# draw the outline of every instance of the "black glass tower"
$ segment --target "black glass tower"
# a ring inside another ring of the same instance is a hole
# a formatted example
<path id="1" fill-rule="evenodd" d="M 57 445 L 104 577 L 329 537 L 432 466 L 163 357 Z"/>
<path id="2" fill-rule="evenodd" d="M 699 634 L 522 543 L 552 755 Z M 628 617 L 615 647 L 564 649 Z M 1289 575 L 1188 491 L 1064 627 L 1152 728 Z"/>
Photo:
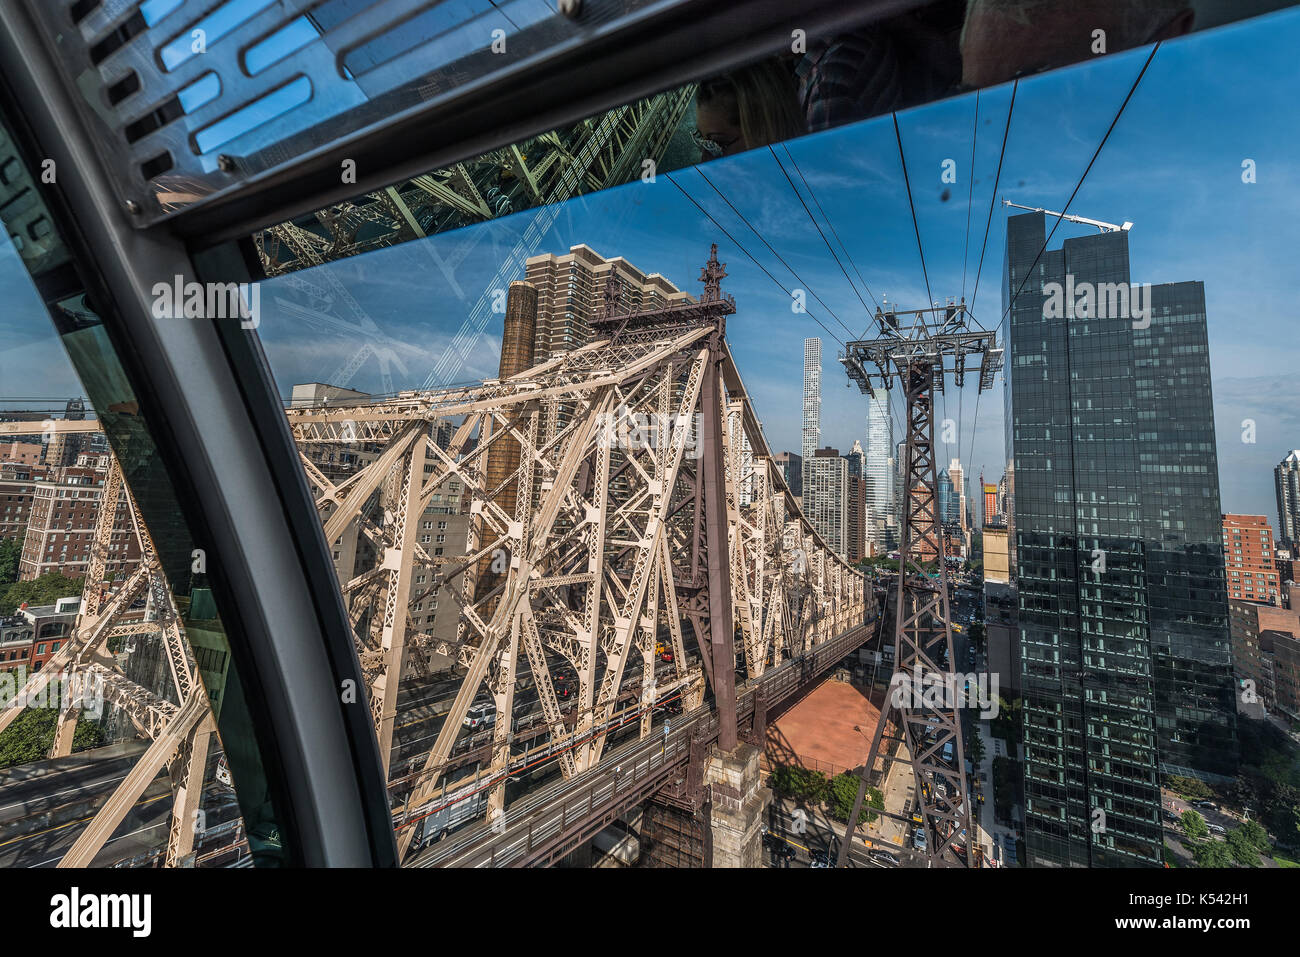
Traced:
<path id="1" fill-rule="evenodd" d="M 1131 288 L 1127 231 L 1117 230 L 1067 240 L 1038 257 L 1048 229 L 1044 213 L 1009 217 L 1003 304 L 1025 283 L 1010 311 L 1005 403 L 1011 578 L 1018 600 L 1023 692 L 1026 851 L 1029 866 L 1157 866 L 1162 862 L 1159 773 L 1225 779 L 1236 772 L 1235 717 L 1203 285 L 1199 281 Z"/>

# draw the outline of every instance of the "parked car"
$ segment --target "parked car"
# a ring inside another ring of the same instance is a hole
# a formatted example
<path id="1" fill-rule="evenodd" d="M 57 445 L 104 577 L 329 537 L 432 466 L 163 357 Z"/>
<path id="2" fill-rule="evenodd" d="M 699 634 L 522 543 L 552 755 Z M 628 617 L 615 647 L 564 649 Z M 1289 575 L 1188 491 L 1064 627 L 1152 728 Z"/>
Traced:
<path id="1" fill-rule="evenodd" d="M 881 849 L 872 849 L 868 855 L 871 860 L 883 866 L 897 866 L 901 863 L 897 855 L 887 850 Z"/>
<path id="2" fill-rule="evenodd" d="M 919 827 L 914 830 L 913 837 L 913 847 L 917 850 L 923 852 L 927 851 L 927 838 L 923 827 Z"/>

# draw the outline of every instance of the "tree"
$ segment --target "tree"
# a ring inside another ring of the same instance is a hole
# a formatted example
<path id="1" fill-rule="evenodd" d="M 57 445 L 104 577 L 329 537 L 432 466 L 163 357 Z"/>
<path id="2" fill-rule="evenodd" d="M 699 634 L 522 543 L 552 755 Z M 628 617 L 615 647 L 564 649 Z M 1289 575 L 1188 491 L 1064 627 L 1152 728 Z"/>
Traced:
<path id="1" fill-rule="evenodd" d="M 1253 867 L 1259 866 L 1259 850 L 1241 828 L 1237 828 L 1227 834 L 1225 842 L 1234 861 L 1242 866 Z"/>
<path id="2" fill-rule="evenodd" d="M 822 772 L 812 771 L 796 765 L 782 765 L 774 769 L 769 779 L 769 784 L 779 796 L 804 801 L 820 802 L 826 798 L 830 784 Z"/>
<path id="3" fill-rule="evenodd" d="M 847 771 L 838 775 L 830 781 L 827 802 L 830 815 L 839 821 L 848 821 L 861 781 L 860 777 Z M 868 787 L 867 795 L 859 815 L 859 823 L 873 823 L 878 816 L 867 809 L 870 808 L 883 809 L 883 795 L 878 788 Z"/>
<path id="4" fill-rule="evenodd" d="M 968 736 L 965 743 L 967 752 L 973 766 L 977 768 L 982 762 L 985 755 L 985 748 L 982 741 L 982 736 L 977 733 L 973 733 Z"/>
<path id="5" fill-rule="evenodd" d="M 1208 837 L 1209 831 L 1203 816 L 1196 811 L 1189 809 L 1182 814 L 1180 821 L 1181 827 L 1190 840 L 1200 840 Z"/>
<path id="6" fill-rule="evenodd" d="M 1226 868 L 1232 866 L 1232 854 L 1226 842 L 1208 840 L 1190 844 L 1194 860 L 1197 866 L 1201 868 Z"/>
<path id="7" fill-rule="evenodd" d="M 42 759 L 47 755 L 53 744 L 57 723 L 58 708 L 28 708 L 18 715 L 12 723 L 0 736 L 0 769 Z M 79 718 L 74 734 L 72 748 L 74 752 L 101 746 L 104 741 L 103 732 L 95 723 Z"/>
<path id="8" fill-rule="evenodd" d="M 1257 821 L 1250 820 L 1243 823 L 1238 830 L 1248 842 L 1261 852 L 1266 853 L 1271 849 L 1271 842 L 1266 831 Z"/>
<path id="9" fill-rule="evenodd" d="M 71 578 L 56 572 L 50 572 L 35 579 L 15 582 L 9 586 L 0 604 L 0 615 L 7 616 L 12 615 L 18 606 L 25 602 L 31 605 L 49 605 L 64 597 L 78 596 L 82 593 L 84 578 Z"/>
<path id="10" fill-rule="evenodd" d="M 1210 799 L 1214 794 L 1206 783 L 1196 779 L 1169 774 L 1166 778 L 1166 786 L 1185 798 L 1198 799 Z"/>
<path id="11" fill-rule="evenodd" d="M 23 538 L 0 539 L 0 587 L 16 581 L 23 542 Z"/>

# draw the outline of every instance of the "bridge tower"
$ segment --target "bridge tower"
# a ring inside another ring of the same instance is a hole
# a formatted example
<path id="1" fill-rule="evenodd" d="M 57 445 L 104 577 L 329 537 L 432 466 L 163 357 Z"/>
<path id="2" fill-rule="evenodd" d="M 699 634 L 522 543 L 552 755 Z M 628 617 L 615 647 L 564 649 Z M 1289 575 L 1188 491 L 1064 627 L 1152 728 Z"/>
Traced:
<path id="1" fill-rule="evenodd" d="M 950 666 L 954 662 L 944 541 L 937 505 L 937 480 L 934 447 L 934 395 L 943 391 L 949 374 L 960 389 L 969 367 L 978 361 L 979 391 L 989 390 L 1002 361 L 1002 350 L 996 347 L 996 333 L 981 329 L 967 313 L 964 301 L 904 312 L 876 310 L 877 338 L 848 342 L 840 361 L 862 392 L 874 397 L 876 389 L 902 387 L 906 421 L 898 579 L 895 598 L 894 654 L 895 670 L 872 740 L 837 864 L 844 864 L 866 792 L 880 761 L 880 781 L 887 766 L 898 760 L 910 763 L 926 840 L 924 853 L 930 866 L 944 864 L 944 850 L 964 828 L 969 848 L 971 835 L 959 706 L 965 702 L 968 688 L 943 667 L 943 652 Z M 899 756 L 899 746 L 906 746 L 907 758 Z"/>

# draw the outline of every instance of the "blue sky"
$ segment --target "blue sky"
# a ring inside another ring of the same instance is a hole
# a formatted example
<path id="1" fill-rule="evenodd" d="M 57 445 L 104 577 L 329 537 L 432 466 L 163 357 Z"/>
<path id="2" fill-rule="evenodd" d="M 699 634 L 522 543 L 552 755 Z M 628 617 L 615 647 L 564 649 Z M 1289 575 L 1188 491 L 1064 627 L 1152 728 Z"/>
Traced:
<path id="1" fill-rule="evenodd" d="M 1300 47 L 1300 11 L 1286 11 L 1163 45 L 1069 211 L 1102 220 L 1134 222 L 1130 243 L 1133 282 L 1205 282 L 1224 511 L 1263 513 L 1276 522 L 1271 467 L 1300 442 L 1293 372 L 1300 354 L 1292 324 L 1292 280 L 1300 237 L 1300 130 L 1294 120 L 1300 81 L 1293 52 Z M 865 437 L 866 397 L 846 387 L 833 336 L 790 308 L 789 299 L 661 173 L 654 184 L 637 183 L 567 203 L 536 249 L 559 253 L 580 241 L 697 292 L 700 266 L 714 240 L 730 274 L 724 285 L 740 307 L 728 326 L 732 348 L 774 449 L 799 449 L 803 339 L 815 335 L 824 340 L 822 442 L 844 450 Z M 537 211 L 324 266 L 359 302 L 381 332 L 394 389 L 419 387 L 429 374 Z M 873 294 L 906 307 L 926 298 L 892 124 L 887 116 L 788 144 Z M 1018 93 L 997 199 L 1060 210 L 1146 57 L 1141 49 L 1025 80 Z M 692 169 L 670 174 L 786 286 L 813 289 L 856 334 L 868 317 L 765 148 L 706 164 L 703 170 L 804 279 L 798 283 Z M 898 114 L 931 288 L 936 299 L 962 294 L 974 95 Z M 261 335 L 282 394 L 298 381 L 328 378 L 374 338 L 306 324 L 279 305 L 283 279 L 264 286 Z M 938 412 L 961 422 L 961 456 L 971 477 L 997 481 L 1004 463 L 1000 380 L 980 401 L 976 429 L 974 389 L 949 391 Z M 981 93 L 965 290 L 970 300 L 1011 87 Z M 6 345 L 0 364 L 0 395 L 64 395 L 70 369 L 32 370 L 33 341 L 11 351 L 10 321 L 0 318 Z M 1000 319 L 1005 208 L 995 205 L 974 312 L 986 326 Z M 501 318 L 493 315 L 450 378 L 459 382 L 496 374 Z M 353 387 L 382 392 L 379 360 L 368 356 L 352 381 Z M 944 159 L 956 160 L 958 178 L 945 202 L 940 175 Z M 842 339 L 846 331 L 810 296 L 810 311 Z M 1062 222 L 1052 245 L 1092 229 Z M 1256 443 L 1242 443 L 1242 419 L 1256 420 Z M 1256 162 L 1257 183 L 1241 182 L 1242 160 Z M 0 253 L 0 282 L 9 273 L 10 253 Z M 330 298 L 340 294 L 308 272 Z"/>

